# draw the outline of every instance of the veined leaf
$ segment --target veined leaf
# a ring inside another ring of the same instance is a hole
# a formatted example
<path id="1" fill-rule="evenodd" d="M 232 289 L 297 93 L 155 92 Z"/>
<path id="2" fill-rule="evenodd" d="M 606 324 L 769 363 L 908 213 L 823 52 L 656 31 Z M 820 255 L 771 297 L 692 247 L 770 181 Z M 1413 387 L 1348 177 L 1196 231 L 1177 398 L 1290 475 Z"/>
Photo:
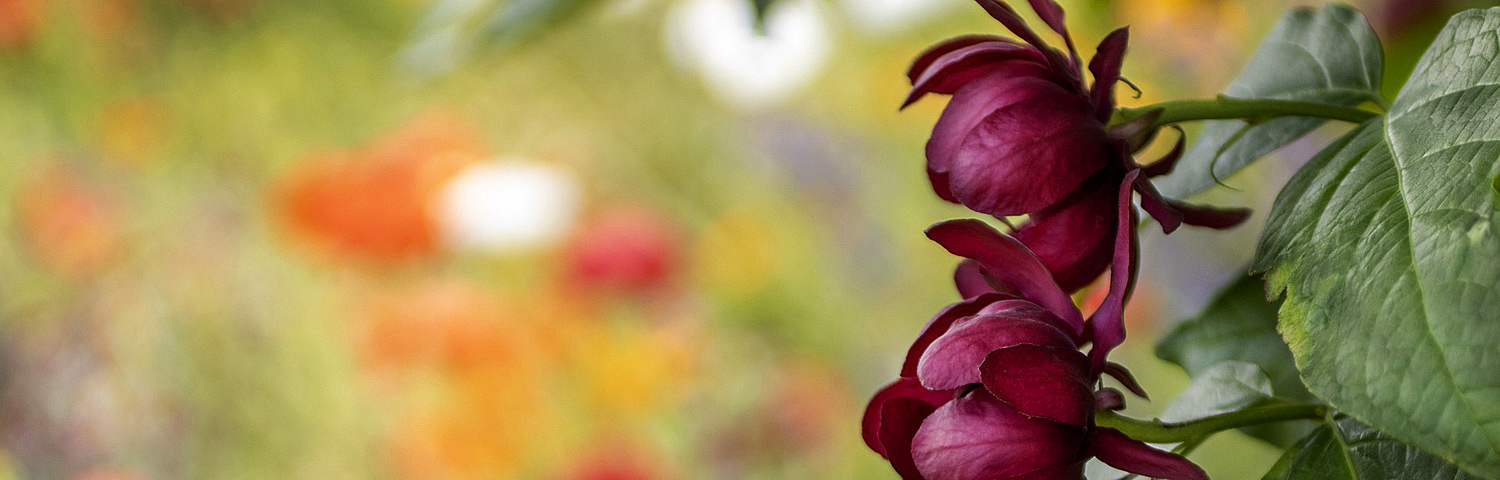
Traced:
<path id="1" fill-rule="evenodd" d="M 1196 377 L 1188 388 L 1168 405 L 1166 409 L 1158 418 L 1164 422 L 1181 423 L 1239 410 L 1273 396 L 1271 381 L 1257 365 L 1231 360 L 1215 365 Z"/>
<path id="2" fill-rule="evenodd" d="M 1440 458 L 1398 441 L 1352 419 L 1346 419 L 1321 426 L 1285 454 L 1263 479 L 1268 480 L 1461 480 L 1477 479 Z"/>
<path id="3" fill-rule="evenodd" d="M 1280 330 L 1290 345 L 1309 390 L 1332 405 L 1387 434 L 1453 461 L 1472 474 L 1500 479 L 1500 235 L 1494 228 L 1500 217 L 1500 193 L 1495 182 L 1500 173 L 1500 8 L 1468 11 L 1454 17 L 1431 46 L 1386 117 L 1366 122 L 1319 154 L 1294 176 L 1276 200 L 1260 243 L 1254 269 L 1267 271 L 1271 291 L 1284 294 Z"/>
<path id="4" fill-rule="evenodd" d="M 1360 13 L 1347 5 L 1331 4 L 1318 11 L 1308 8 L 1296 9 L 1285 14 L 1261 43 L 1241 73 L 1227 88 L 1225 95 L 1238 98 L 1294 100 L 1353 106 L 1372 100 L 1379 102 L 1383 55 L 1378 38 Z M 1172 196 L 1189 197 L 1215 185 L 1214 178 L 1224 178 L 1259 158 L 1298 139 L 1324 123 L 1320 118 L 1284 117 L 1251 126 L 1219 156 L 1220 148 L 1246 126 L 1245 121 L 1231 120 L 1206 122 L 1193 145 L 1180 161 L 1173 174 L 1158 181 L 1159 189 Z"/>
<path id="5" fill-rule="evenodd" d="M 1196 383 L 1218 365 L 1228 362 L 1247 362 L 1258 367 L 1269 380 L 1275 397 L 1306 401 L 1315 400 L 1300 380 L 1291 352 L 1276 330 L 1276 313 L 1280 302 L 1271 303 L 1265 299 L 1264 283 L 1255 277 L 1245 276 L 1224 289 L 1196 316 L 1180 323 L 1156 347 L 1157 356 L 1182 367 Z M 1283 448 L 1289 447 L 1310 432 L 1315 425 L 1310 422 L 1282 422 L 1243 429 L 1245 433 Z"/>

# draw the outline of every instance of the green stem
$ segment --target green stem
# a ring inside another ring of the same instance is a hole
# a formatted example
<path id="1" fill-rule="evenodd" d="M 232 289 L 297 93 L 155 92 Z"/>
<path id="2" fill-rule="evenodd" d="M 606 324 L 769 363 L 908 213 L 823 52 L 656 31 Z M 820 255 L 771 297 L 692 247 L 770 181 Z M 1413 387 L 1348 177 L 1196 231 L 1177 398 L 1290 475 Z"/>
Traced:
<path id="1" fill-rule="evenodd" d="M 1225 413 L 1183 423 L 1168 423 L 1157 420 L 1141 420 L 1122 416 L 1110 411 L 1100 411 L 1095 415 L 1096 424 L 1101 427 L 1112 428 L 1138 440 L 1149 443 L 1172 443 L 1185 442 L 1225 430 L 1268 423 L 1296 420 L 1322 420 L 1329 412 L 1328 407 L 1320 405 L 1278 403 L 1252 407 L 1237 411 Z"/>
<path id="2" fill-rule="evenodd" d="M 1159 109 L 1162 113 L 1153 123 L 1152 128 L 1193 120 L 1243 119 L 1254 121 L 1262 121 L 1280 117 L 1311 117 L 1362 123 L 1381 114 L 1358 108 L 1303 101 L 1259 99 L 1244 99 L 1221 96 L 1213 99 L 1175 100 L 1134 108 L 1121 108 L 1110 124 L 1120 124 L 1143 116 Z"/>

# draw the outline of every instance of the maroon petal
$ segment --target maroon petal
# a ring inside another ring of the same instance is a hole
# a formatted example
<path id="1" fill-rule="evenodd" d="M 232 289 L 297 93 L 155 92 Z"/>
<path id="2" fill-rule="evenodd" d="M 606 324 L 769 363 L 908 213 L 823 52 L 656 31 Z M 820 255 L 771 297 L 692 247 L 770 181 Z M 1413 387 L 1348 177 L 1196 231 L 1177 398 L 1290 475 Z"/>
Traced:
<path id="1" fill-rule="evenodd" d="M 1106 122 L 1110 119 L 1115 103 L 1113 89 L 1119 78 L 1129 34 L 1127 26 L 1112 31 L 1098 46 L 1095 55 L 1090 62 L 1089 69 L 1095 79 L 1089 94 L 1096 117 L 1100 122 Z"/>
<path id="2" fill-rule="evenodd" d="M 910 398 L 898 398 L 886 403 L 881 410 L 881 428 L 878 434 L 882 445 L 886 447 L 886 456 L 893 468 L 905 480 L 926 480 L 919 471 L 913 459 L 911 451 L 913 439 L 923 423 L 938 407 L 926 402 Z"/>
<path id="3" fill-rule="evenodd" d="M 1057 466 L 1043 469 L 1012 477 L 1008 477 L 1004 480 L 1086 480 L 1084 476 L 1084 472 L 1087 461 L 1086 459 L 1069 464 Z"/>
<path id="4" fill-rule="evenodd" d="M 955 394 L 951 391 L 934 391 L 923 388 L 914 378 L 902 378 L 879 390 L 871 399 L 863 415 L 862 426 L 862 436 L 868 447 L 883 456 L 889 455 L 880 438 L 880 433 L 884 425 L 882 412 L 887 404 L 895 400 L 902 399 L 913 400 L 928 404 L 933 408 L 953 398 Z"/>
<path id="5" fill-rule="evenodd" d="M 1025 22 L 1015 10 L 1002 1 L 994 0 L 977 0 L 977 2 L 987 13 L 998 21 L 1014 34 L 1044 53 L 1053 70 L 1061 72 L 1070 70 L 1067 62 L 1053 49 L 1044 42 Z"/>
<path id="6" fill-rule="evenodd" d="M 1139 169 L 1127 173 L 1120 187 L 1118 201 L 1118 222 L 1116 232 L 1114 259 L 1111 268 L 1109 290 L 1105 299 L 1089 320 L 1094 345 L 1090 352 L 1093 372 L 1098 373 L 1103 369 L 1108 352 L 1124 340 L 1123 310 L 1133 288 L 1135 273 L 1137 250 L 1134 225 L 1135 217 L 1131 202 L 1132 186 L 1141 173 Z"/>
<path id="7" fill-rule="evenodd" d="M 1009 61 L 1030 61 L 1040 66 L 1046 60 L 1036 49 L 1007 40 L 997 40 L 970 45 L 948 53 L 938 58 L 913 81 L 913 87 L 902 104 L 902 109 L 929 93 L 938 93 L 951 94 L 967 83 L 995 72 L 1001 63 Z"/>
<path id="8" fill-rule="evenodd" d="M 1081 459 L 1083 429 L 1042 419 L 1028 417 L 996 399 L 983 389 L 976 389 L 938 408 L 922 425 L 912 442 L 912 455 L 916 465 L 927 480 L 955 480 L 1002 479 L 1074 463 Z"/>
<path id="9" fill-rule="evenodd" d="M 979 369 L 984 387 L 997 398 L 1024 414 L 1071 425 L 1086 426 L 1094 413 L 1092 382 L 1089 371 L 1088 358 L 1077 350 L 1034 345 L 1019 345 L 995 350 L 986 357 Z"/>
<path id="10" fill-rule="evenodd" d="M 1118 469 L 1148 477 L 1170 480 L 1209 480 L 1207 474 L 1199 467 L 1180 455 L 1154 448 L 1144 443 L 1131 438 L 1114 429 L 1098 428 L 1090 438 L 1091 448 L 1095 456 L 1105 463 Z"/>
<path id="11" fill-rule="evenodd" d="M 1127 368 L 1120 364 L 1113 362 L 1107 362 L 1103 368 L 1103 373 L 1108 375 L 1116 380 L 1129 391 L 1143 399 L 1149 399 L 1147 394 L 1133 375 Z"/>
<path id="12" fill-rule="evenodd" d="M 1144 176 L 1151 177 L 1155 177 L 1169 174 L 1183 155 L 1185 151 L 1185 140 L 1186 136 L 1181 132 L 1180 127 L 1173 127 L 1179 129 L 1179 134 L 1172 150 L 1157 160 L 1142 168 Z"/>
<path id="13" fill-rule="evenodd" d="M 954 271 L 954 281 L 960 296 L 965 299 L 973 298 L 985 293 L 994 293 L 994 289 L 988 282 L 983 271 L 983 267 L 976 261 L 969 259 L 964 259 Z"/>
<path id="14" fill-rule="evenodd" d="M 1075 335 L 1082 332 L 1082 316 L 1070 297 L 1058 287 L 1044 265 L 1026 247 L 1016 240 L 995 230 L 983 222 L 973 219 L 959 219 L 941 222 L 928 228 L 926 232 L 927 236 L 955 255 L 975 260 L 982 264 L 994 280 L 1017 291 L 1023 298 L 1042 306 L 1067 323 Z"/>
<path id="15" fill-rule="evenodd" d="M 1033 213 L 1055 204 L 1074 192 L 1090 178 L 1110 163 L 1103 124 L 1095 119 L 1085 96 L 1070 94 L 1054 83 L 1034 78 L 1024 78 L 1011 82 L 1003 96 L 1021 98 L 992 111 L 966 134 L 948 161 L 949 185 L 953 195 L 963 204 L 976 211 L 997 216 L 1007 216 Z"/>
<path id="16" fill-rule="evenodd" d="M 954 323 L 947 333 L 932 342 L 919 360 L 917 372 L 923 386 L 932 389 L 951 389 L 982 382 L 981 367 L 987 356 L 998 349 L 1018 345 L 1040 345 L 1075 351 L 1077 346 L 1069 334 L 1059 329 L 1057 324 L 1037 317 L 1053 315 L 1025 300 L 1007 300 L 999 303 L 1029 304 L 1030 308 L 1018 308 L 1004 314 L 979 315 L 962 319 Z"/>
<path id="17" fill-rule="evenodd" d="M 1164 233 L 1171 233 L 1180 226 L 1183 220 L 1183 213 L 1172 207 L 1148 179 L 1141 177 L 1135 181 L 1135 189 L 1141 193 L 1141 203 L 1144 210 L 1159 223 Z"/>
<path id="18" fill-rule="evenodd" d="M 1168 205 L 1181 212 L 1184 223 L 1191 225 L 1217 229 L 1226 229 L 1234 227 L 1245 221 L 1251 214 L 1251 209 L 1231 207 L 1227 208 L 1193 204 L 1171 199 L 1165 199 Z"/>
<path id="19" fill-rule="evenodd" d="M 1078 57 L 1070 35 L 1066 27 L 1064 11 L 1059 4 L 1052 0 L 1029 0 L 1031 7 L 1044 22 L 1055 32 L 1062 37 L 1067 45 L 1072 57 L 1076 62 Z"/>
<path id="20" fill-rule="evenodd" d="M 1122 393 L 1118 390 L 1109 387 L 1105 387 L 1096 391 L 1094 395 L 1095 399 L 1095 406 L 1096 410 L 1118 410 L 1123 409 L 1126 405 L 1125 399 Z"/>
<path id="21" fill-rule="evenodd" d="M 939 58 L 949 53 L 974 44 L 996 41 L 1013 42 L 1009 39 L 994 35 L 971 34 L 953 37 L 938 43 L 925 50 L 914 60 L 907 73 L 910 82 L 915 84 L 923 72 Z"/>
<path id="22" fill-rule="evenodd" d="M 1037 95 L 1036 89 L 1018 90 L 1013 86 L 1018 82 L 1033 81 L 1051 76 L 1051 72 L 1039 65 L 1029 62 L 1005 62 L 995 66 L 991 74 L 968 82 L 957 90 L 934 126 L 932 134 L 925 147 L 928 173 L 935 191 L 945 200 L 958 203 L 950 191 L 949 181 L 952 157 L 975 126 L 997 109 L 1009 104 L 1025 100 L 1025 95 Z"/>
<path id="23" fill-rule="evenodd" d="M 1015 231 L 1014 237 L 1029 248 L 1044 264 L 1064 291 L 1074 292 L 1090 284 L 1107 269 L 1112 259 L 1117 196 L 1111 187 L 1100 188 L 1108 179 L 1108 175 L 1099 175 L 1081 188 L 1077 199 L 1064 200 L 1057 205 L 1032 215 L 1029 220 Z"/>
<path id="24" fill-rule="evenodd" d="M 932 342 L 946 333 L 955 321 L 977 314 L 983 308 L 998 301 L 1015 298 L 1011 295 L 996 293 L 988 293 L 949 305 L 930 320 L 909 349 L 902 367 L 901 376 L 914 379 L 917 375 L 919 360 Z"/>

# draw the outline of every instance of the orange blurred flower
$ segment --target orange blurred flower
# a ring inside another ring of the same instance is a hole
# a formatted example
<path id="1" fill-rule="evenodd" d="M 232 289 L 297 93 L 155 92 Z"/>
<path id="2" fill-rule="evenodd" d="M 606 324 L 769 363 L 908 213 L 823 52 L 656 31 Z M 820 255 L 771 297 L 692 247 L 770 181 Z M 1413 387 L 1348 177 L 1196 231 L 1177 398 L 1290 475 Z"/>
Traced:
<path id="1" fill-rule="evenodd" d="M 430 212 L 440 187 L 463 167 L 479 159 L 483 149 L 477 132 L 472 126 L 450 115 L 435 113 L 423 116 L 375 141 L 369 147 L 353 152 L 332 152 L 314 155 L 302 162 L 283 188 L 280 207 L 290 227 L 297 233 L 339 256 L 371 260 L 397 261 L 424 257 L 435 253 L 438 247 L 437 226 Z"/>
<path id="2" fill-rule="evenodd" d="M 0 50 L 7 50 L 16 49 L 27 45 L 35 35 L 40 25 L 44 8 L 44 0 L 0 0 Z"/>
<path id="3" fill-rule="evenodd" d="M 22 237 L 36 259 L 57 275 L 74 280 L 85 278 L 100 272 L 123 256 L 125 245 L 122 221 L 116 200 L 85 180 L 75 171 L 62 167 L 55 167 L 22 186 L 17 193 L 17 221 Z"/>

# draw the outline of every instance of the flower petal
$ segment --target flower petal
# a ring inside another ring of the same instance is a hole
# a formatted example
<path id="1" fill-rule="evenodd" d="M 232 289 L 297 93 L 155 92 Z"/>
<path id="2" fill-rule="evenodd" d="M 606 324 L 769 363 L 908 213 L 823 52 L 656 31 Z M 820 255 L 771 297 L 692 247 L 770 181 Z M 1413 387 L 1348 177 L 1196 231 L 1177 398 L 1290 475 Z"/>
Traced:
<path id="1" fill-rule="evenodd" d="M 929 177 L 937 194 L 946 200 L 957 203 L 951 192 L 949 182 L 952 157 L 975 127 L 997 109 L 1044 92 L 1038 88 L 1019 89 L 1015 86 L 1034 82 L 1049 83 L 1043 79 L 1053 76 L 1046 68 L 1031 62 L 1004 62 L 995 66 L 989 75 L 972 80 L 956 90 L 935 125 L 925 148 Z"/>
<path id="2" fill-rule="evenodd" d="M 1094 118 L 1086 97 L 1069 93 L 1050 81 L 1027 78 L 1007 84 L 1011 90 L 998 95 L 1015 98 L 992 111 L 966 134 L 948 161 L 949 185 L 954 197 L 973 210 L 996 216 L 1008 216 L 1032 213 L 1057 203 L 1075 191 L 1110 162 L 1103 124 Z"/>
<path id="3" fill-rule="evenodd" d="M 1135 182 L 1135 188 L 1141 195 L 1142 208 L 1159 223 L 1164 233 L 1170 234 L 1180 226 L 1183 220 L 1183 213 L 1172 207 L 1147 178 L 1139 177 Z"/>
<path id="4" fill-rule="evenodd" d="M 1029 0 L 1031 7 L 1037 14 L 1050 28 L 1064 39 L 1075 62 L 1078 58 L 1070 35 L 1066 27 L 1064 11 L 1059 4 L 1052 0 Z"/>
<path id="5" fill-rule="evenodd" d="M 907 73 L 910 82 L 915 84 L 923 72 L 939 58 L 949 53 L 974 44 L 997 41 L 1006 42 L 1014 42 L 1011 40 L 1001 36 L 982 34 L 972 34 L 953 37 L 938 43 L 925 50 L 915 58 Z"/>
<path id="6" fill-rule="evenodd" d="M 1165 203 L 1182 213 L 1184 223 L 1191 225 L 1217 229 L 1226 229 L 1234 227 L 1244 222 L 1251 215 L 1251 210 L 1246 208 L 1230 207 L 1217 207 L 1187 203 L 1168 198 Z"/>
<path id="7" fill-rule="evenodd" d="M 1104 300 L 1088 321 L 1094 345 L 1090 352 L 1094 374 L 1102 371 L 1109 351 L 1123 342 L 1125 335 L 1123 320 L 1124 307 L 1133 289 L 1137 252 L 1135 229 L 1135 216 L 1131 201 L 1132 186 L 1141 173 L 1138 169 L 1129 172 L 1120 186 L 1118 201 L 1118 222 L 1116 232 L 1114 259 L 1111 268 L 1109 290 Z"/>
<path id="8" fill-rule="evenodd" d="M 883 411 L 886 405 L 894 400 L 903 399 L 918 401 L 929 405 L 933 408 L 954 398 L 955 393 L 951 391 L 934 391 L 923 388 L 914 378 L 901 378 L 878 391 L 871 399 L 863 415 L 862 426 L 862 436 L 868 447 L 884 457 L 889 454 L 880 439 L 880 433 L 883 427 Z"/>
<path id="9" fill-rule="evenodd" d="M 1040 345 L 1075 351 L 1077 346 L 1069 334 L 1058 327 L 1065 326 L 1055 319 L 1048 320 L 1052 315 L 1036 305 L 1024 300 L 1006 300 L 993 305 L 1008 305 L 1016 307 L 997 314 L 986 314 L 969 317 L 955 321 L 948 332 L 931 343 L 919 360 L 917 372 L 923 386 L 932 389 L 950 389 L 981 382 L 981 365 L 994 350 L 1017 345 Z"/>
<path id="10" fill-rule="evenodd" d="M 970 45 L 948 53 L 938 58 L 913 81 L 913 87 L 903 102 L 901 108 L 908 106 L 928 93 L 952 94 L 967 83 L 995 72 L 1002 63 L 1010 61 L 1028 61 L 1041 66 L 1045 59 L 1035 48 L 1005 40 L 997 40 Z"/>
<path id="11" fill-rule="evenodd" d="M 987 355 L 979 368 L 981 379 L 987 390 L 997 398 L 1024 414 L 1071 425 L 1087 426 L 1094 413 L 1094 401 L 1088 358 L 1075 349 L 1033 345 L 1016 345 L 995 350 Z"/>
<path id="12" fill-rule="evenodd" d="M 900 476 L 905 480 L 925 480 L 915 464 L 911 451 L 913 439 L 924 422 L 938 407 L 932 404 L 911 398 L 898 398 L 884 404 L 881 410 L 881 428 L 878 434 L 881 443 L 887 450 L 887 458 Z"/>
<path id="13" fill-rule="evenodd" d="M 1014 34 L 1035 47 L 1046 55 L 1053 70 L 1066 73 L 1070 69 L 1066 60 L 1038 36 L 1025 22 L 1015 10 L 1002 1 L 994 0 L 977 0 L 977 2 L 990 16 L 998 21 Z"/>
<path id="14" fill-rule="evenodd" d="M 1088 460 L 1082 460 L 1074 463 L 1047 468 L 1042 469 L 1012 477 L 1008 477 L 1003 480 L 1086 480 L 1084 476 L 1084 471 Z"/>
<path id="15" fill-rule="evenodd" d="M 1129 34 L 1128 27 L 1122 27 L 1110 33 L 1099 45 L 1094 56 L 1090 62 L 1089 69 L 1095 79 L 1089 94 L 1096 117 L 1102 122 L 1107 122 L 1112 114 L 1115 103 L 1113 89 L 1119 78 Z"/>
<path id="16" fill-rule="evenodd" d="M 1092 283 L 1106 270 L 1111 262 L 1115 229 L 1116 195 L 1112 188 L 1099 188 L 1109 175 L 1099 175 L 1080 189 L 1079 198 L 1065 200 L 1057 205 L 1032 215 L 1028 222 L 1019 227 L 1013 236 L 1032 250 L 1052 274 L 1061 289 L 1067 292 L 1076 291 Z"/>
<path id="17" fill-rule="evenodd" d="M 1123 409 L 1126 405 L 1125 399 L 1123 395 L 1119 390 L 1108 387 L 1104 387 L 1095 392 L 1095 406 L 1096 410 L 1118 410 Z"/>
<path id="18" fill-rule="evenodd" d="M 996 291 L 988 282 L 983 271 L 983 267 L 976 261 L 969 259 L 964 259 L 954 271 L 954 281 L 960 296 L 965 299 L 973 298 L 985 293 L 992 293 Z"/>
<path id="19" fill-rule="evenodd" d="M 940 407 L 924 422 L 912 442 L 912 455 L 916 465 L 927 480 L 954 480 L 1003 479 L 1059 466 L 1072 464 L 1080 460 L 1083 447 L 1084 429 L 1037 418 L 1030 418 L 1001 402 L 982 389 L 976 389 Z"/>
<path id="20" fill-rule="evenodd" d="M 1186 136 L 1180 128 L 1174 125 L 1173 128 L 1178 130 L 1178 134 L 1177 139 L 1173 147 L 1169 152 L 1150 164 L 1142 167 L 1144 176 L 1151 177 L 1155 177 L 1165 175 L 1171 173 L 1177 163 L 1181 158 L 1185 151 L 1185 140 Z"/>
<path id="21" fill-rule="evenodd" d="M 1208 480 L 1207 474 L 1199 467 L 1180 455 L 1154 448 L 1144 443 L 1131 438 L 1114 429 L 1098 428 L 1090 438 L 1091 448 L 1095 456 L 1105 463 L 1118 469 L 1148 477 L 1170 480 Z"/>
<path id="22" fill-rule="evenodd" d="M 987 306 L 998 301 L 1016 298 L 1010 295 L 998 293 L 987 293 L 947 306 L 930 320 L 909 349 L 902 367 L 901 376 L 914 379 L 917 375 L 919 360 L 932 342 L 948 332 L 952 324 L 957 320 L 974 315 Z"/>
<path id="23" fill-rule="evenodd" d="M 1018 241 L 995 230 L 983 222 L 973 219 L 958 219 L 938 223 L 928 228 L 926 232 L 928 237 L 941 245 L 951 253 L 978 261 L 997 283 L 1013 288 L 1021 297 L 1042 306 L 1067 323 L 1075 335 L 1081 333 L 1083 324 L 1081 314 L 1069 296 L 1057 286 L 1046 268 L 1037 257 Z"/>
<path id="24" fill-rule="evenodd" d="M 1107 362 L 1103 368 L 1103 373 L 1108 375 L 1116 380 L 1129 391 L 1143 399 L 1149 399 L 1147 394 L 1129 370 L 1123 365 L 1113 362 Z"/>

